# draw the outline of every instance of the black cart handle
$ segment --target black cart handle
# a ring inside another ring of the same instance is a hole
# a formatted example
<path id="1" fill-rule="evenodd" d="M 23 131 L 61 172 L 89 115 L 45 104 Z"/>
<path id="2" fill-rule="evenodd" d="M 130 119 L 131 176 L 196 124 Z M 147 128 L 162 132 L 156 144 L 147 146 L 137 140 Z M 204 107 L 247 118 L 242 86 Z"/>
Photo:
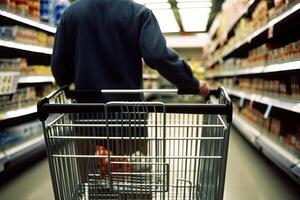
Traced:
<path id="1" fill-rule="evenodd" d="M 102 105 L 98 104 L 94 104 L 84 105 L 86 104 L 78 105 L 67 105 L 49 104 L 50 100 L 61 93 L 65 93 L 67 98 L 74 98 L 83 95 L 99 95 L 107 93 L 113 94 L 114 93 L 121 94 L 119 93 L 128 94 L 146 93 L 163 94 L 198 94 L 198 91 L 194 90 L 188 90 L 166 89 L 159 89 L 155 90 L 151 89 L 149 90 L 145 89 L 129 90 L 112 90 L 90 91 L 73 91 L 69 90 L 69 87 L 65 86 L 53 92 L 47 96 L 38 101 L 38 112 L 41 120 L 44 121 L 47 117 L 49 113 L 54 113 L 65 112 L 67 113 L 72 112 L 76 112 L 87 111 L 92 112 L 101 109 Z M 218 89 L 211 90 L 208 97 L 213 96 L 220 99 L 221 98 L 226 101 L 219 104 L 204 104 L 200 105 L 196 104 L 174 105 L 169 104 L 165 106 L 170 110 L 176 110 L 178 113 L 182 108 L 182 112 L 190 112 L 192 113 L 196 111 L 200 114 L 227 114 L 227 121 L 230 122 L 232 121 L 232 102 L 229 96 L 223 87 L 219 87 Z"/>

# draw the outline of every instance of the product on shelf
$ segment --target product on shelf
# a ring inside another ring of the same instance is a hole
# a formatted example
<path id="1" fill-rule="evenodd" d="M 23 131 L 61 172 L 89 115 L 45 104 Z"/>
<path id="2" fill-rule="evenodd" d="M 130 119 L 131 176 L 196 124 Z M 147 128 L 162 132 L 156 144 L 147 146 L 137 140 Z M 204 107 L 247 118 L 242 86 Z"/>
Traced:
<path id="1" fill-rule="evenodd" d="M 7 111 L 19 109 L 30 106 L 35 105 L 37 101 L 37 99 L 42 97 L 50 93 L 53 89 L 52 85 L 47 85 L 38 90 L 34 87 L 19 88 L 16 91 L 12 96 L 13 97 L 5 96 L 0 96 L 0 114 Z"/>
<path id="2" fill-rule="evenodd" d="M 9 59 L 1 58 L 0 61 L 0 70 L 1 72 L 6 71 L 20 72 L 20 69 L 26 67 L 27 67 L 27 63 L 26 59 L 22 58 L 17 58 Z"/>
<path id="3" fill-rule="evenodd" d="M 267 96 L 276 97 L 295 100 L 300 100 L 300 78 L 299 74 L 294 74 L 290 75 L 283 75 L 279 77 L 267 78 L 250 78 L 252 77 L 247 78 L 243 77 L 235 78 L 221 78 L 217 80 L 213 80 L 210 84 L 218 85 L 222 85 L 230 89 L 234 89 L 242 91 L 247 92 L 264 95 Z"/>
<path id="4" fill-rule="evenodd" d="M 25 15 L 25 16 L 28 15 L 28 11 L 29 11 L 28 7 L 27 0 L 15 0 L 16 8 L 16 12 L 20 14 Z"/>
<path id="5" fill-rule="evenodd" d="M 27 123 L 14 127 L 7 128 L 3 130 L 0 130 L 0 150 L 2 150 L 2 151 L 15 146 L 20 143 L 31 139 L 36 137 L 42 135 L 42 128 L 41 124 L 37 121 Z"/>
<path id="6" fill-rule="evenodd" d="M 28 66 L 27 61 L 25 58 L 14 58 L 12 59 L 0 59 L 0 72 L 19 72 L 21 76 L 22 75 L 38 75 L 51 76 L 51 70 L 50 66 L 36 65 L 32 66 Z"/>
<path id="7" fill-rule="evenodd" d="M 12 40 L 17 42 L 22 43 L 40 46 L 51 47 L 53 46 L 54 36 L 47 35 L 46 33 L 32 29 L 19 26 L 2 26 L 4 27 L 0 27 L 0 38 L 8 40 Z"/>
<path id="8" fill-rule="evenodd" d="M 297 156 L 300 156 L 300 127 L 298 123 L 297 125 L 297 120 L 290 120 L 282 117 L 270 115 L 269 117 L 265 118 L 263 109 L 256 108 L 251 102 L 246 102 L 245 105 L 238 109 L 239 105 L 239 102 L 234 100 L 234 109 L 236 113 L 239 113 L 239 115 L 246 119 L 263 134 L 267 136 L 276 142 L 280 143 L 290 151 L 294 153 L 295 152 Z"/>
<path id="9" fill-rule="evenodd" d="M 287 44 L 276 48 L 266 44 L 264 44 L 250 51 L 247 58 L 233 58 L 225 60 L 224 63 L 219 64 L 214 67 L 209 71 L 217 73 L 223 71 L 230 71 L 242 69 L 262 66 L 266 66 L 278 63 L 290 62 L 291 61 L 300 60 L 300 40 Z"/>
<path id="10" fill-rule="evenodd" d="M 1 72 L 0 70 L 0 95 L 9 94 L 14 93 L 16 91 L 19 75 L 19 73 L 13 72 Z"/>
<path id="11" fill-rule="evenodd" d="M 34 19 L 35 19 L 39 20 L 40 18 L 40 0 L 28 0 L 27 3 L 28 1 L 29 16 L 30 16 Z"/>
<path id="12" fill-rule="evenodd" d="M 263 0 L 259 2 L 252 14 L 252 24 L 254 29 L 258 29 L 260 27 L 268 21 L 268 2 L 265 0 Z"/>
<path id="13" fill-rule="evenodd" d="M 62 16 L 63 13 L 70 4 L 69 0 L 0 0 L 0 9 L 2 8 L 11 12 L 28 17 L 34 20 L 39 21 L 45 22 L 52 26 L 58 25 Z"/>
<path id="14" fill-rule="evenodd" d="M 213 65 L 212 61 L 213 62 L 217 61 L 221 56 L 225 54 L 230 50 L 231 50 L 239 43 L 244 40 L 254 32 L 265 24 L 270 20 L 277 16 L 290 6 L 294 4 L 294 2 L 285 0 L 279 1 L 261 0 L 257 5 L 251 15 L 251 18 L 243 17 L 238 21 L 237 25 L 234 30 L 234 35 L 229 38 L 225 37 L 229 28 L 231 27 L 227 20 L 233 20 L 235 16 L 232 16 L 232 13 L 240 13 L 238 12 L 233 12 L 228 4 L 234 2 L 233 0 L 228 2 L 226 7 L 223 3 L 223 8 L 222 13 L 230 13 L 228 14 L 224 14 L 223 19 L 217 33 L 217 37 L 214 41 L 221 41 L 220 47 L 213 52 L 209 57 L 207 65 L 209 66 Z M 212 44 L 212 46 L 216 44 Z"/>

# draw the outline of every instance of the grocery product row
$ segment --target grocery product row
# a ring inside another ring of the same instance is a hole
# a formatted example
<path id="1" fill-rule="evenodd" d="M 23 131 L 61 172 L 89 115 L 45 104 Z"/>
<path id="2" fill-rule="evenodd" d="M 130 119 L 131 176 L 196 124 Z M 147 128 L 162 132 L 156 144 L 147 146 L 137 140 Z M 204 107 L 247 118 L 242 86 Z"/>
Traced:
<path id="1" fill-rule="evenodd" d="M 266 114 L 266 106 L 261 104 L 251 102 L 250 100 L 246 100 L 243 102 L 238 98 L 234 98 L 234 108 L 235 112 L 238 116 L 242 117 L 247 120 L 250 124 L 258 129 L 260 133 L 264 134 L 276 142 L 281 144 L 283 146 L 289 151 L 297 157 L 300 158 L 300 126 L 299 124 L 300 116 L 295 114 L 293 115 L 285 111 L 279 110 L 274 110 L 271 113 L 271 110 L 268 116 Z M 286 115 L 287 115 L 294 116 L 287 119 Z"/>
<path id="2" fill-rule="evenodd" d="M 234 90 L 242 91 L 248 93 L 252 93 L 275 98 L 290 100 L 300 100 L 300 77 L 298 73 L 293 74 L 283 74 L 264 77 L 252 77 L 224 78 L 214 79 L 211 84 L 217 84 L 222 85 L 229 89 Z"/>
<path id="3" fill-rule="evenodd" d="M 248 57 L 244 58 L 231 58 L 226 60 L 222 63 L 219 63 L 209 70 L 210 77 L 221 76 L 230 76 L 236 75 L 234 72 L 240 71 L 244 71 L 249 70 L 249 73 L 251 73 L 251 69 L 260 67 L 264 67 L 271 66 L 275 64 L 282 64 L 281 68 L 275 71 L 281 70 L 279 71 L 284 71 L 300 69 L 299 65 L 296 67 L 285 67 L 283 64 L 287 63 L 287 65 L 291 65 L 292 62 L 300 60 L 300 40 L 297 41 L 286 44 L 280 47 L 273 46 L 268 44 L 264 44 L 261 46 L 250 51 L 249 52 Z M 229 72 L 233 72 L 233 73 L 225 74 L 223 73 L 224 71 Z M 257 74 L 263 72 L 263 70 L 257 71 Z M 269 72 L 271 71 L 266 71 Z"/>
<path id="4" fill-rule="evenodd" d="M 14 13 L 33 19 L 39 21 L 45 22 L 51 24 L 49 25 L 57 26 L 59 23 L 61 18 L 64 11 L 70 4 L 71 3 L 67 0 L 1 0 L 0 3 L 0 8 L 8 11 Z"/>
<path id="5" fill-rule="evenodd" d="M 53 78 L 51 76 L 51 70 L 49 66 L 45 66 L 39 65 L 29 66 L 26 59 L 24 58 L 16 58 L 12 59 L 0 59 L 0 95 L 11 94 L 15 93 L 15 92 L 17 88 L 18 84 L 43 83 L 49 83 L 54 82 Z"/>
<path id="6" fill-rule="evenodd" d="M 277 33 L 282 35 L 282 32 L 286 32 L 288 35 L 288 29 L 295 29 L 288 24 L 298 23 L 294 19 L 299 15 L 300 5 L 298 1 L 281 1 L 285 3 L 278 3 L 278 1 L 268 1 L 263 0 L 257 1 L 257 5 L 252 13 L 250 18 L 245 16 L 238 21 L 237 26 L 234 26 L 233 29 L 234 34 L 227 38 L 228 28 L 229 26 L 227 21 L 231 14 L 230 9 L 225 9 L 222 13 L 222 21 L 216 37 L 214 43 L 221 41 L 219 46 L 209 57 L 208 66 L 211 66 L 218 62 L 222 59 L 232 56 L 233 53 L 243 53 L 239 50 L 244 46 L 247 45 L 249 50 L 257 45 L 265 43 L 268 39 L 270 40 L 275 37 Z M 258 37 L 263 34 L 263 38 L 258 41 Z M 243 1 L 230 1 L 233 2 L 243 2 Z M 229 6 L 235 7 L 234 3 Z M 245 6 L 249 5 L 244 2 L 244 7 Z M 287 26 L 284 29 L 283 26 Z"/>
<path id="7" fill-rule="evenodd" d="M 31 28 L 28 28 L 20 26 L 0 26 L 0 39 L 14 41 L 20 43 L 33 45 L 47 47 L 52 48 L 53 46 L 54 40 L 54 36 L 48 34 L 43 31 L 38 31 Z"/>

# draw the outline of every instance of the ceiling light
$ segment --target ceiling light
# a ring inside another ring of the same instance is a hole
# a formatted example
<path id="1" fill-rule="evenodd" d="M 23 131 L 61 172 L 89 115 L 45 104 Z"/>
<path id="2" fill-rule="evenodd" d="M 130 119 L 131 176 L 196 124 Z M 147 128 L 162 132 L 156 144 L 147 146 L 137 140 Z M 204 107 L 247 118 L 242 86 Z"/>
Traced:
<path id="1" fill-rule="evenodd" d="M 153 10 L 153 12 L 158 21 L 159 24 L 162 32 L 166 33 L 179 32 L 180 30 L 180 29 L 177 22 L 173 12 L 171 9 L 166 9 L 162 10 L 162 9 L 160 10 Z"/>
<path id="2" fill-rule="evenodd" d="M 190 8 L 186 9 L 179 9 L 179 11 L 181 18 L 183 26 L 184 31 L 189 32 L 197 32 L 206 31 L 206 27 L 208 22 L 209 16 L 211 9 L 209 8 Z"/>

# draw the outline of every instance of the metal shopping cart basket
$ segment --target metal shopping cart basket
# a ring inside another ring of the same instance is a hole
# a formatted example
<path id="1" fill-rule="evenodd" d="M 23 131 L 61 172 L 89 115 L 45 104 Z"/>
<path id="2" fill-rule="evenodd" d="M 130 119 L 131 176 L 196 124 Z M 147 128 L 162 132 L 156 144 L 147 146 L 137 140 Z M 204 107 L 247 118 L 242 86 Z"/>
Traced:
<path id="1" fill-rule="evenodd" d="M 54 193 L 56 200 L 107 199 L 153 199 L 190 200 L 195 199 L 208 200 L 223 199 L 230 126 L 232 119 L 232 105 L 229 97 L 222 87 L 212 92 L 220 101 L 216 104 L 191 104 L 152 102 L 109 102 L 104 104 L 96 103 L 77 103 L 71 100 L 77 96 L 88 94 L 71 91 L 66 88 L 61 88 L 38 102 L 38 112 L 44 128 L 44 132 Z M 163 93 L 173 93 L 177 90 L 102 90 L 101 93 L 140 93 L 144 92 Z M 100 93 L 90 93 L 87 95 L 99 95 Z"/>

